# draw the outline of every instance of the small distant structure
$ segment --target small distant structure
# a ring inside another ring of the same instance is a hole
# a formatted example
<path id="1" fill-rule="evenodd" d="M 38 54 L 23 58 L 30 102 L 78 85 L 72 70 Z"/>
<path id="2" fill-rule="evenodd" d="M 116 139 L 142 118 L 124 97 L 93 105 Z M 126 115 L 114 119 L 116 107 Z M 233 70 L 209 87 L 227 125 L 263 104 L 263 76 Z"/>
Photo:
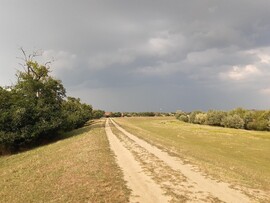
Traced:
<path id="1" fill-rule="evenodd" d="M 112 116 L 112 112 L 105 112 L 104 117 L 106 117 L 107 118 Z"/>

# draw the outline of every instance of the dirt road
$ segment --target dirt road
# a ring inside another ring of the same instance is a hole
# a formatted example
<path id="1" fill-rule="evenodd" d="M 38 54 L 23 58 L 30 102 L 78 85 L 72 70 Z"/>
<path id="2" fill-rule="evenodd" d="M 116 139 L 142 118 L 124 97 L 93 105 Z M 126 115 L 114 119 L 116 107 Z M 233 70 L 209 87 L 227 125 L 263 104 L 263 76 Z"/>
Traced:
<path id="1" fill-rule="evenodd" d="M 238 202 L 251 202 L 249 198 L 237 190 L 230 188 L 229 184 L 216 181 L 207 177 L 196 170 L 193 166 L 183 163 L 180 159 L 171 156 L 167 153 L 129 133 L 113 121 L 108 119 L 106 123 L 106 132 L 112 149 L 115 153 L 119 165 L 122 169 L 128 186 L 132 191 L 131 202 Z M 112 126 L 115 133 L 112 132 L 111 127 Z"/>

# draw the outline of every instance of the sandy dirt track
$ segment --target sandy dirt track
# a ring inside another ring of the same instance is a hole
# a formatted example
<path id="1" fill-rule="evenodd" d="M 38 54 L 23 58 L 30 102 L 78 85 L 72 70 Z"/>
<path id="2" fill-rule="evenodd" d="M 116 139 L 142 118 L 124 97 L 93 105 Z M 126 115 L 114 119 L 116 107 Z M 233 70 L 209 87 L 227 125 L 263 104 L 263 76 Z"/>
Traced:
<path id="1" fill-rule="evenodd" d="M 142 168 L 139 164 L 134 158 L 129 150 L 125 148 L 112 132 L 107 119 L 105 129 L 112 149 L 115 153 L 117 158 L 117 162 L 122 169 L 124 174 L 124 177 L 127 182 L 128 187 L 132 190 L 132 194 L 130 200 L 132 202 L 142 202 L 157 203 L 168 202 L 168 197 L 165 197 L 161 188 L 148 176 L 144 173 Z"/>
<path id="2" fill-rule="evenodd" d="M 239 191 L 229 187 L 229 184 L 213 180 L 205 176 L 196 170 L 193 166 L 183 163 L 180 159 L 171 156 L 167 153 L 137 137 L 126 131 L 111 119 L 110 120 L 111 124 L 118 129 L 119 133 L 114 134 L 111 130 L 108 118 L 106 125 L 106 131 L 112 150 L 115 152 L 117 159 L 119 165 L 122 169 L 129 188 L 132 190 L 131 202 L 238 202 L 251 202 L 251 200 L 245 195 Z"/>

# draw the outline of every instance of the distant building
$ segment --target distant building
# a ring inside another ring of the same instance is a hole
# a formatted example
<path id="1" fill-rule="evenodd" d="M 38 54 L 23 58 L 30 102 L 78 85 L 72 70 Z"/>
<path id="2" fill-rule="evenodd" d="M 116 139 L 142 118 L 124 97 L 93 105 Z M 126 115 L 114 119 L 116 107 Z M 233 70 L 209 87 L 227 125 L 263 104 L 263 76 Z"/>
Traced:
<path id="1" fill-rule="evenodd" d="M 105 112 L 104 117 L 108 117 L 106 118 L 111 117 L 112 113 L 113 112 Z"/>

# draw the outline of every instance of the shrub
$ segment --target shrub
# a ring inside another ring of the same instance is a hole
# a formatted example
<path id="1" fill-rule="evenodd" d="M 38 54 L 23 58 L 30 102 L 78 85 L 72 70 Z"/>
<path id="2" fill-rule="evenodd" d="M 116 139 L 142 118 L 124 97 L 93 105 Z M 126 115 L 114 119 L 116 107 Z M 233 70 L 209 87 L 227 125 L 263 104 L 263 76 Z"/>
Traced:
<path id="1" fill-rule="evenodd" d="M 229 115 L 223 118 L 222 121 L 222 125 L 225 127 L 231 128 L 242 129 L 244 126 L 244 121 L 240 116 L 235 114 L 236 115 Z"/>
<path id="2" fill-rule="evenodd" d="M 189 120 L 188 115 L 184 112 L 180 110 L 178 110 L 175 115 L 176 119 L 177 119 L 184 122 L 188 122 Z"/>
<path id="3" fill-rule="evenodd" d="M 92 118 L 95 119 L 99 119 L 103 117 L 105 113 L 105 111 L 101 110 L 93 110 L 92 114 Z"/>
<path id="4" fill-rule="evenodd" d="M 192 123 L 196 123 L 196 120 L 195 119 L 197 114 L 202 113 L 204 112 L 201 111 L 193 111 L 189 116 L 189 122 Z"/>
<path id="5" fill-rule="evenodd" d="M 251 129 L 252 124 L 251 123 L 255 121 L 255 111 L 246 111 L 246 112 L 243 117 L 244 123 L 244 128 L 247 129 Z"/>
<path id="6" fill-rule="evenodd" d="M 178 118 L 178 120 L 185 122 L 188 122 L 189 118 L 188 120 L 188 116 L 183 114 L 184 115 L 180 115 Z"/>
<path id="7" fill-rule="evenodd" d="M 211 111 L 208 111 L 207 115 L 206 124 L 214 126 L 222 126 L 222 120 L 227 114 L 226 112 L 214 110 L 209 110 Z"/>
<path id="8" fill-rule="evenodd" d="M 91 118 L 92 118 L 92 107 L 89 105 L 81 103 L 79 98 L 68 97 L 66 101 L 63 101 L 62 108 L 62 115 L 64 122 L 62 126 L 62 129 L 66 130 L 70 130 L 75 129 L 81 127 Z"/>
<path id="9" fill-rule="evenodd" d="M 199 113 L 195 115 L 194 123 L 201 124 L 205 124 L 207 119 L 207 114 L 205 113 Z"/>
<path id="10" fill-rule="evenodd" d="M 120 112 L 113 112 L 111 115 L 111 117 L 121 117 L 122 115 L 122 113 Z"/>

